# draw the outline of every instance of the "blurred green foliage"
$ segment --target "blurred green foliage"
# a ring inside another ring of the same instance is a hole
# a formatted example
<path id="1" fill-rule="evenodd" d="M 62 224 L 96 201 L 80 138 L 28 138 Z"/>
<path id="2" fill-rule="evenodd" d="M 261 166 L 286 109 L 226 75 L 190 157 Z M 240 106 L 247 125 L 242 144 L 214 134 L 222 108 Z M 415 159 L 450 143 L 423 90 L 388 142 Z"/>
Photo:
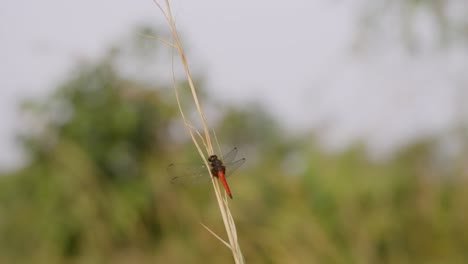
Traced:
<path id="1" fill-rule="evenodd" d="M 388 35 L 390 26 L 394 34 L 396 33 L 397 43 L 402 44 L 406 51 L 414 55 L 424 55 L 427 49 L 447 50 L 460 49 L 464 49 L 468 40 L 468 22 L 467 18 L 468 6 L 465 0 L 454 0 L 450 1 L 436 0 L 382 0 L 380 1 L 368 0 L 362 6 L 359 26 L 355 46 L 356 50 L 366 49 L 369 44 L 379 40 L 383 36 Z M 421 26 L 424 22 L 428 27 L 424 29 Z"/>
<path id="2" fill-rule="evenodd" d="M 116 68 L 115 60 L 119 53 L 115 50 L 99 62 L 81 65 L 50 97 L 25 104 L 25 112 L 31 116 L 30 130 L 19 136 L 29 159 L 22 168 L 0 176 L 0 263 L 231 263 L 230 251 L 200 225 L 205 224 L 224 237 L 224 229 L 210 185 L 183 188 L 169 184 L 166 165 L 175 161 L 200 161 L 194 148 L 184 133 L 171 87 L 163 84 L 146 84 L 123 77 Z M 235 199 L 231 202 L 232 212 L 236 220 L 241 247 L 248 263 L 468 263 L 468 183 L 463 161 L 438 166 L 434 142 L 429 140 L 406 147 L 391 160 L 381 163 L 369 161 L 363 148 L 358 145 L 340 154 L 326 154 L 315 145 L 313 136 L 291 137 L 258 105 L 252 103 L 242 107 L 216 105 L 220 120 L 214 125 L 223 148 L 235 144 L 249 154 L 247 164 L 235 176 L 229 179 Z M 181 83 L 182 93 L 187 85 Z M 205 102 L 208 94 L 202 92 Z"/>

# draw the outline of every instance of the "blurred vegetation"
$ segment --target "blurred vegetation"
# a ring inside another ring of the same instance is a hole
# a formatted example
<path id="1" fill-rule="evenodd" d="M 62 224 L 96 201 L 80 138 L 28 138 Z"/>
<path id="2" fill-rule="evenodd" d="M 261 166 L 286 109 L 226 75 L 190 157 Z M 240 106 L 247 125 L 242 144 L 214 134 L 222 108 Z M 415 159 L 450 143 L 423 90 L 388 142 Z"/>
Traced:
<path id="1" fill-rule="evenodd" d="M 383 37 L 390 35 L 398 42 L 403 44 L 407 51 L 413 54 L 417 54 L 428 48 L 445 49 L 464 48 L 468 40 L 468 6 L 465 0 L 454 0 L 450 1 L 438 0 L 367 0 L 362 6 L 360 24 L 358 30 L 359 31 L 356 42 L 356 48 L 360 49 L 374 42 L 378 42 Z M 392 45 L 398 44 L 392 41 Z"/>
<path id="2" fill-rule="evenodd" d="M 163 82 L 150 84 L 123 77 L 118 68 L 119 49 L 114 49 L 98 62 L 82 64 L 47 99 L 38 99 L 25 104 L 25 113 L 30 116 L 28 130 L 19 136 L 29 159 L 22 169 L 0 176 L 0 263 L 230 263 L 232 258 L 229 251 L 201 226 L 200 221 L 224 237 L 224 229 L 210 185 L 183 188 L 170 185 L 166 173 L 166 165 L 175 161 L 199 161 L 195 149 L 185 135 L 170 85 Z M 362 147 L 357 145 L 340 154 L 327 154 L 318 147 L 313 136 L 290 137 L 264 109 L 252 102 L 242 107 L 214 105 L 220 119 L 213 125 L 224 148 L 235 144 L 248 155 L 248 163 L 229 181 L 235 198 L 231 201 L 232 212 L 237 222 L 240 243 L 248 263 L 468 263 L 468 179 L 465 154 L 445 162 L 437 155 L 437 140 L 425 140 L 401 150 L 393 159 L 379 163 L 370 161 Z M 210 103 L 205 92 L 203 101 Z"/>

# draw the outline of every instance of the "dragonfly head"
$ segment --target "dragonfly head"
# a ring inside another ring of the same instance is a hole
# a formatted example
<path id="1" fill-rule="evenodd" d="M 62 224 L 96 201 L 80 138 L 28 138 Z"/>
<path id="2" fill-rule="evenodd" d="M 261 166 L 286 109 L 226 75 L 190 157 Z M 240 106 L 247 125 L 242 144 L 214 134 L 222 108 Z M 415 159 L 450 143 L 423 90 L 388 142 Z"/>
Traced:
<path id="1" fill-rule="evenodd" d="M 211 155 L 210 157 L 209 155 L 208 161 L 211 162 L 218 159 L 217 155 Z"/>

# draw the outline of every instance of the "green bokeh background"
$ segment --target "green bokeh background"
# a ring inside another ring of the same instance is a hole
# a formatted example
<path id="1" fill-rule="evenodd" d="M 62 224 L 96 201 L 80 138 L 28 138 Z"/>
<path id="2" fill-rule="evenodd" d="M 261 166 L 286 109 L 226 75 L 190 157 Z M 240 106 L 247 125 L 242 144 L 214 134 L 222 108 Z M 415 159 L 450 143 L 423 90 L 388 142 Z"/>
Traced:
<path id="1" fill-rule="evenodd" d="M 98 61 L 78 65 L 48 97 L 30 99 L 22 105 L 28 128 L 18 135 L 28 159 L 20 169 L 3 174 L 0 178 L 0 263 L 232 263 L 232 256 L 229 250 L 199 224 L 204 223 L 221 236 L 226 237 L 211 185 L 184 187 L 170 185 L 166 170 L 167 164 L 178 161 L 202 162 L 183 128 L 171 86 L 163 82 L 149 83 L 126 77 L 117 69 L 123 53 L 118 45 Z M 323 151 L 312 132 L 293 136 L 256 102 L 247 102 L 241 107 L 218 102 L 205 92 L 200 78 L 197 82 L 201 99 L 208 109 L 215 109 L 218 120 L 209 124 L 216 130 L 224 152 L 234 145 L 240 148 L 240 156 L 246 156 L 248 162 L 229 180 L 234 197 L 230 204 L 237 225 L 239 241 L 247 263 L 468 263 L 468 184 L 466 172 L 467 152 L 446 160 L 438 154 L 438 138 L 424 138 L 402 149 L 389 160 L 377 162 L 370 159 L 359 143 L 340 153 L 332 154 Z M 137 38 L 130 49 L 136 57 L 159 51 L 157 46 L 143 44 L 156 41 Z M 179 83 L 187 112 L 193 112 L 186 83 Z"/>

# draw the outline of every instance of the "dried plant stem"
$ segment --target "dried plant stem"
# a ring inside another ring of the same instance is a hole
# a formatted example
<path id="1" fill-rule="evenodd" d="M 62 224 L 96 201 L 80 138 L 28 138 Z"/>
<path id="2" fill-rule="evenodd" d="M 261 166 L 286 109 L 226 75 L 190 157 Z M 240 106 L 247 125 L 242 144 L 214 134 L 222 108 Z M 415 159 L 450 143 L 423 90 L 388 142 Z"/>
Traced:
<path id="1" fill-rule="evenodd" d="M 240 247 L 238 243 L 237 234 L 235 223 L 229 208 L 227 196 L 223 195 L 218 181 L 212 177 L 209 169 L 210 167 L 206 158 L 209 155 L 213 154 L 213 147 L 211 137 L 204 113 L 203 113 L 190 72 L 184 50 L 176 28 L 170 5 L 168 0 L 165 0 L 165 9 L 155 0 L 153 0 L 164 16 L 168 23 L 172 38 L 172 42 L 163 41 L 177 51 L 182 64 L 201 123 L 203 127 L 203 134 L 196 130 L 191 124 L 184 113 L 180 100 L 177 88 L 173 68 L 173 79 L 176 99 L 182 119 L 186 128 L 191 136 L 192 140 L 205 164 L 207 168 L 207 173 L 210 175 L 218 204 L 223 221 L 227 234 L 229 242 L 223 240 L 206 226 L 202 224 L 206 229 L 225 244 L 232 252 L 236 264 L 241 264 L 245 263 Z M 206 153 L 201 149 L 201 145 L 205 147 Z"/>

